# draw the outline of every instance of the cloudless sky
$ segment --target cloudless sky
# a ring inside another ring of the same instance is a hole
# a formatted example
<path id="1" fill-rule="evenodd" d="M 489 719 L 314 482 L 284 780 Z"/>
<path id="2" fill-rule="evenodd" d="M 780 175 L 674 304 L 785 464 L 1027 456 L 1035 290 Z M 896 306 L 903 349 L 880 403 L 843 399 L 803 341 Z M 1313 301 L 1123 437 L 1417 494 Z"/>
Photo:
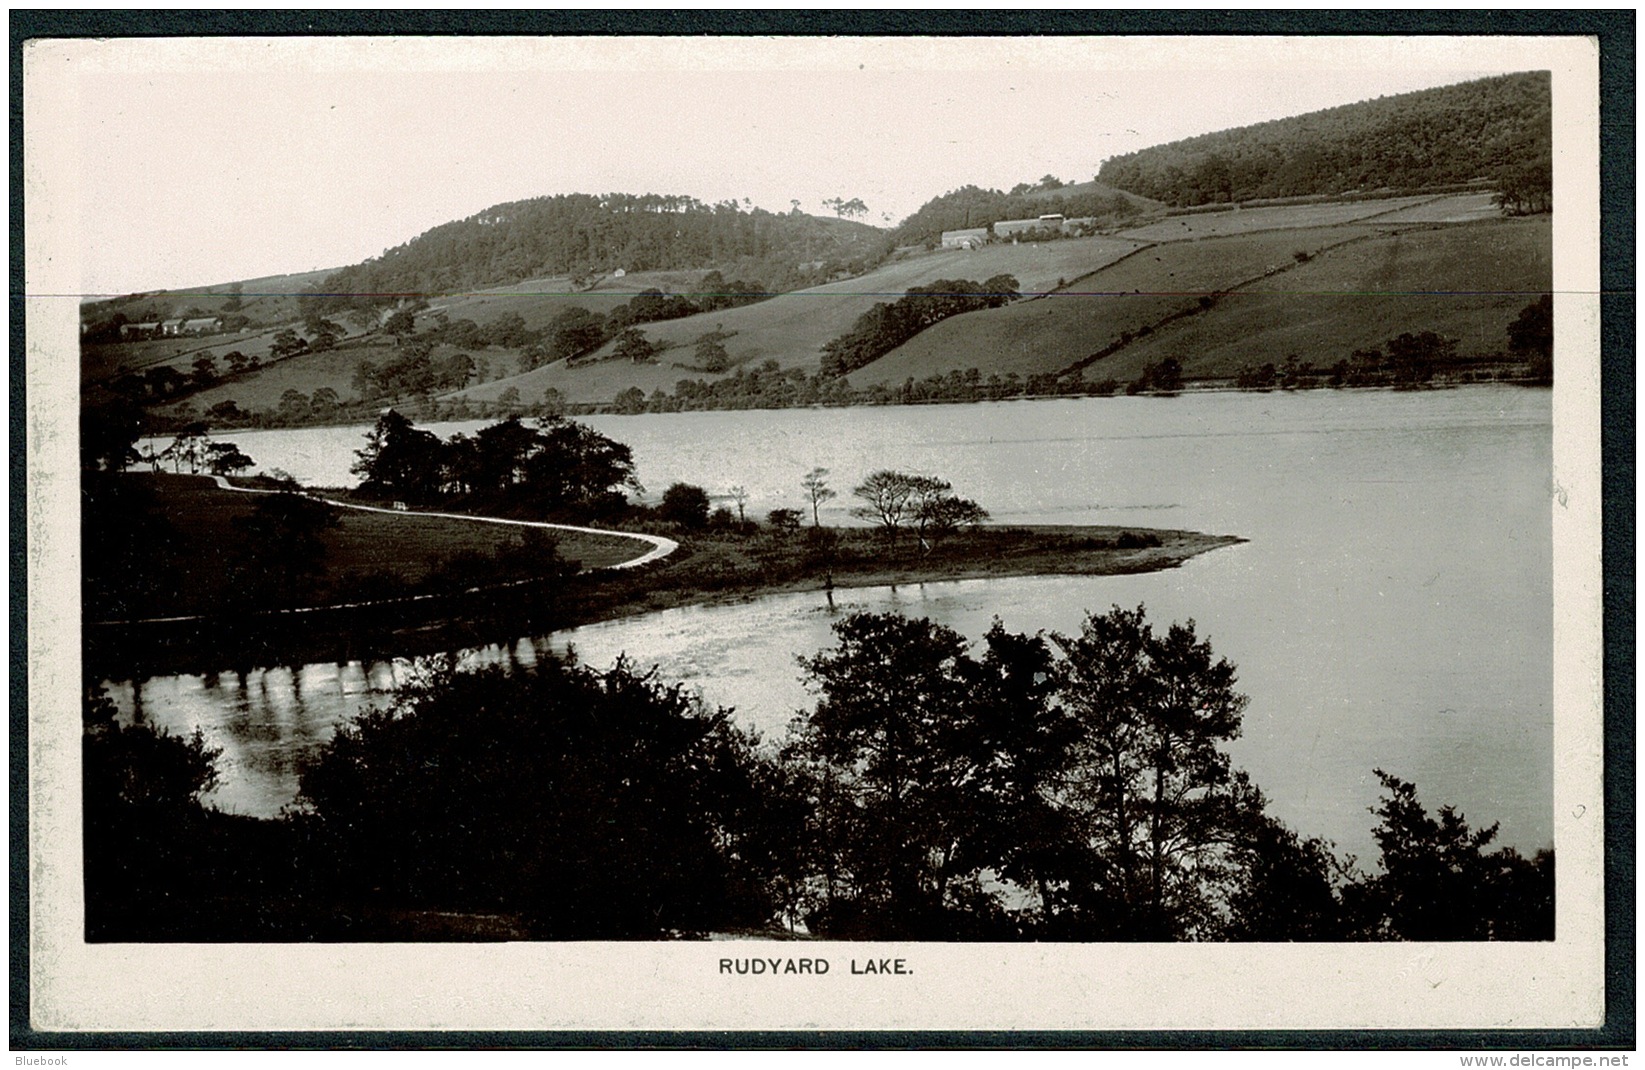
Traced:
<path id="1" fill-rule="evenodd" d="M 860 64 L 837 43 L 815 63 L 758 56 L 760 41 L 740 45 L 754 61 L 738 65 L 734 53 L 675 51 L 645 60 L 603 41 L 575 54 L 562 50 L 511 55 L 446 40 L 397 58 L 391 41 L 372 54 L 312 55 L 256 42 L 219 43 L 207 62 L 128 40 L 114 60 L 103 54 L 77 68 L 82 277 L 88 295 L 211 284 L 355 263 L 440 224 L 509 200 L 571 192 L 675 193 L 787 211 L 793 198 L 815 214 L 829 196 L 862 197 L 874 223 L 897 222 L 933 197 L 967 183 L 1006 189 L 1049 173 L 1069 182 L 1090 180 L 1105 158 L 1187 136 L 1500 72 L 1443 55 L 1417 66 L 1395 66 L 1381 51 L 1359 66 L 1307 49 L 1230 68 L 1224 55 L 1191 70 L 1171 70 L 1155 55 L 1143 69 L 1126 69 L 1107 54 L 1037 53 L 1034 40 L 940 60 L 864 48 Z"/>

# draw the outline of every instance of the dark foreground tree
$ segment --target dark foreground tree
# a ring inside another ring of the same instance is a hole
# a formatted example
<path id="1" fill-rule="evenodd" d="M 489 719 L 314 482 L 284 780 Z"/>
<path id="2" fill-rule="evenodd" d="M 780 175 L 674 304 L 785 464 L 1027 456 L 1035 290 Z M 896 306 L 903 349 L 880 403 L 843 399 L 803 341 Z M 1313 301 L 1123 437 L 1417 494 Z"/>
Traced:
<path id="1" fill-rule="evenodd" d="M 779 909 L 768 890 L 776 883 L 762 868 L 773 854 L 764 808 L 782 804 L 773 790 L 783 779 L 762 766 L 747 737 L 677 686 L 666 687 L 622 662 L 603 673 L 560 660 L 546 660 L 529 673 L 442 674 L 402 694 L 392 710 L 364 715 L 337 735 L 302 781 L 302 791 L 334 853 L 343 884 L 404 904 L 451 911 L 510 911 L 525 917 L 534 936 L 550 939 L 648 938 L 763 923 Z"/>
<path id="2" fill-rule="evenodd" d="M 1158 636 L 1140 608 L 1087 616 L 1079 635 L 1051 637 L 1062 654 L 1059 692 L 1082 728 L 1068 788 L 1068 802 L 1079 823 L 1083 873 L 1073 873 L 1047 908 L 1062 924 L 1093 937 L 1158 940 L 1213 935 L 1225 917 L 1239 875 L 1231 844 L 1260 805 L 1260 796 L 1232 768 L 1223 746 L 1238 735 L 1246 697 L 1235 690 L 1235 668 L 1196 636 L 1193 622 L 1174 625 Z"/>
<path id="3" fill-rule="evenodd" d="M 1374 813 L 1381 819 L 1373 834 L 1380 850 L 1381 872 L 1346 889 L 1345 898 L 1361 938 L 1414 940 L 1553 939 L 1554 856 L 1549 849 L 1528 860 L 1509 847 L 1488 854 L 1485 849 L 1496 837 L 1497 825 L 1474 830 L 1452 806 L 1443 806 L 1431 816 L 1418 799 L 1416 786 L 1379 770 L 1375 771 L 1386 793 Z"/>
<path id="4" fill-rule="evenodd" d="M 968 787 L 972 748 L 961 746 L 968 734 L 971 662 L 961 635 L 932 621 L 889 614 L 855 614 L 835 624 L 839 647 L 803 662 L 812 684 L 823 696 L 789 753 L 809 767 L 816 822 L 814 834 L 826 891 L 811 920 L 824 934 L 876 938 L 952 938 L 951 924 L 964 912 L 953 909 L 955 884 L 968 878 L 959 848 L 975 806 Z"/>
<path id="5" fill-rule="evenodd" d="M 141 725 L 119 725 L 113 704 L 99 688 L 84 695 L 82 757 L 87 938 L 95 941 L 129 936 L 123 929 L 132 914 L 152 914 L 156 908 L 187 912 L 189 861 L 204 818 L 199 797 L 216 783 L 218 749 L 208 747 L 199 731 L 184 739 Z"/>

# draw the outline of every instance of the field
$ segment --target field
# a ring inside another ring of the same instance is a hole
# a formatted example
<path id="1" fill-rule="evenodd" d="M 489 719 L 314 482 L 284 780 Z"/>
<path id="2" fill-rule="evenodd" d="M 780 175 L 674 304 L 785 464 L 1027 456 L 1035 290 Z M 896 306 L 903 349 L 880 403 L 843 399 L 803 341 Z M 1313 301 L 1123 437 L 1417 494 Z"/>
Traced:
<path id="1" fill-rule="evenodd" d="M 1380 218 L 1388 213 L 1408 210 L 1433 203 L 1453 201 L 1459 198 L 1422 196 L 1341 203 L 1324 203 L 1289 205 L 1201 213 L 1171 217 L 1123 232 L 1120 236 L 1145 242 L 1166 242 L 1245 234 L 1268 230 L 1301 229 L 1338 225 Z"/>
<path id="2" fill-rule="evenodd" d="M 1458 358 L 1488 358 L 1507 349 L 1506 329 L 1521 309 L 1552 286 L 1550 221 L 1544 217 L 1410 231 L 1380 236 L 1340 248 L 1226 298 L 1210 313 L 1180 320 L 1086 369 L 1086 378 L 1134 378 L 1145 364 L 1175 356 L 1189 376 L 1232 376 L 1247 367 L 1280 362 L 1290 354 L 1325 368 L 1360 348 L 1382 347 L 1398 333 L 1430 330 L 1459 341 Z"/>
<path id="3" fill-rule="evenodd" d="M 452 319 L 469 319 L 483 326 L 511 313 L 522 315 L 528 329 L 539 330 L 566 308 L 579 307 L 604 315 L 644 290 L 653 289 L 676 293 L 687 293 L 696 289 L 704 273 L 697 271 L 632 272 L 621 278 L 605 277 L 590 289 L 579 290 L 565 277 L 541 278 L 476 292 L 429 298 L 429 310 L 418 314 L 419 329 L 430 324 L 423 317 L 442 311 Z"/>
<path id="4" fill-rule="evenodd" d="M 230 313 L 233 282 L 205 286 L 85 301 L 81 307 L 82 320 L 92 322 L 122 311 L 132 323 L 160 318 L 177 318 L 190 309 L 199 309 L 197 314 L 211 316 Z M 239 313 L 248 317 L 254 327 L 291 322 L 299 318 L 296 296 L 330 275 L 333 269 L 242 280 Z"/>
<path id="5" fill-rule="evenodd" d="M 519 542 L 521 529 L 508 526 L 423 516 L 338 510 L 341 526 L 324 533 L 326 574 L 303 604 L 348 600 L 348 591 L 338 589 L 338 580 L 349 573 L 382 573 L 402 587 L 421 582 L 450 558 L 464 554 L 490 554 Z M 165 616 L 218 611 L 235 604 L 229 576 L 236 548 L 243 540 L 232 521 L 251 514 L 260 496 L 220 489 L 206 476 L 143 475 L 119 477 L 143 480 L 156 495 L 160 508 L 177 528 L 177 539 L 167 544 L 167 565 L 175 578 L 147 615 Z M 615 535 L 604 536 L 562 532 L 554 534 L 561 556 L 589 568 L 609 565 L 638 556 L 649 548 L 645 543 Z M 502 582 L 518 577 L 493 568 L 490 582 Z"/>
<path id="6" fill-rule="evenodd" d="M 986 375 L 1056 373 L 1105 348 L 1127 330 L 1136 336 L 1127 346 L 1085 367 L 1085 379 L 1133 380 L 1146 364 L 1174 356 L 1189 377 L 1230 376 L 1249 365 L 1281 361 L 1290 354 L 1323 366 L 1404 332 L 1430 330 L 1458 339 L 1461 358 L 1491 356 L 1506 347 L 1505 326 L 1536 295 L 1551 287 L 1551 232 L 1546 218 L 1384 231 L 1361 225 L 1306 231 L 1276 231 L 1153 247 L 1070 285 L 1068 294 L 960 317 L 937 325 L 851 377 L 853 384 L 892 383 L 976 367 Z M 1247 280 L 1249 285 L 1220 297 L 1211 309 L 1164 322 L 1165 317 L 1192 306 L 1185 296 L 1224 289 Z M 1296 262 L 1295 251 L 1314 253 L 1306 263 Z"/>
<path id="7" fill-rule="evenodd" d="M 853 386 L 900 382 L 977 367 L 983 375 L 1016 373 L 1022 376 L 1061 371 L 1117 340 L 1123 332 L 1151 331 L 1166 317 L 1197 308 L 1200 295 L 1222 291 L 1295 264 L 1295 253 L 1317 254 L 1323 249 L 1374 234 L 1366 228 L 1337 227 L 1306 230 L 1272 231 L 1235 237 L 1166 243 L 1151 247 L 1073 282 L 1063 293 L 998 309 L 962 315 L 935 325 L 884 357 L 849 376 Z"/>
<path id="8" fill-rule="evenodd" d="M 1495 193 L 1479 193 L 1444 197 L 1374 218 L 1371 222 L 1377 225 L 1399 225 L 1415 223 L 1464 223 L 1503 218 L 1501 210 L 1495 203 Z"/>
<path id="9" fill-rule="evenodd" d="M 647 325 L 641 329 L 654 344 L 669 343 L 675 348 L 659 354 L 657 365 L 643 366 L 605 361 L 571 369 L 559 363 L 462 391 L 461 396 L 492 402 L 505 388 L 516 387 L 527 402 L 537 399 L 551 386 L 576 402 L 609 402 L 616 393 L 628 387 L 671 390 L 680 378 L 712 377 L 673 365 L 694 363 L 691 344 L 704 333 L 719 329 L 734 335 L 724 343 L 733 363 L 776 359 L 781 366 L 816 370 L 822 345 L 850 329 L 856 318 L 877 302 L 897 300 L 907 289 L 945 278 L 967 278 L 981 281 L 1000 273 L 1013 274 L 1025 292 L 1042 292 L 1123 257 L 1137 247 L 1135 243 L 1103 237 L 1010 245 L 1001 244 L 974 251 L 945 250 L 894 261 L 862 277 L 790 293 L 752 305 Z"/>

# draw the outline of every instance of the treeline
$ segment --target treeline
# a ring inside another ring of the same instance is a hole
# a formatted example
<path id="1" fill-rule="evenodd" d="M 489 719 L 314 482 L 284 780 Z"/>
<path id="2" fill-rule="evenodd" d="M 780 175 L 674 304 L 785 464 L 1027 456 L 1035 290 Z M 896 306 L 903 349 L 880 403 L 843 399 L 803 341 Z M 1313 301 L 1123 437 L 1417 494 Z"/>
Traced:
<path id="1" fill-rule="evenodd" d="M 637 271 L 727 268 L 739 265 L 765 265 L 770 282 L 787 287 L 840 270 L 861 272 L 885 253 L 884 235 L 873 227 L 843 219 L 828 220 L 798 213 L 776 214 L 731 201 L 708 204 L 685 196 L 612 194 L 605 195 L 569 194 L 501 204 L 469 218 L 444 224 L 378 256 L 330 275 L 303 298 L 306 305 L 333 311 L 382 308 L 400 295 L 462 292 L 544 276 L 567 276 L 585 284 L 615 270 Z"/>
<path id="2" fill-rule="evenodd" d="M 501 512 L 529 509 L 535 515 L 592 517 L 621 510 L 626 503 L 624 488 L 637 489 L 631 449 L 579 423 L 556 417 L 541 418 L 533 428 L 514 416 L 477 431 L 473 436 L 458 433 L 443 441 L 392 409 L 378 419 L 350 471 L 362 478 L 359 490 L 363 494 L 417 503 L 466 498 L 480 501 Z"/>
<path id="3" fill-rule="evenodd" d="M 1000 307 L 1018 298 L 1019 282 L 1013 275 L 1000 274 L 980 283 L 967 279 L 938 280 L 926 286 L 909 288 L 894 304 L 879 302 L 857 319 L 849 332 L 823 345 L 821 369 L 823 375 L 840 376 L 867 365 L 910 339 L 921 331 L 947 318 L 968 312 Z"/>
<path id="4" fill-rule="evenodd" d="M 1527 175 L 1550 174 L 1552 143 L 1550 75 L 1546 72 L 1525 72 L 1402 94 L 1195 137 L 1108 159 L 1097 177 L 1109 185 L 1178 206 L 1279 197 L 1393 189 L 1409 190 L 1510 176 L 1517 182 Z"/>
<path id="5" fill-rule="evenodd" d="M 1049 174 L 1037 184 L 1020 184 L 1010 192 L 968 185 L 934 198 L 903 220 L 891 234 L 895 245 L 939 245 L 943 231 L 984 227 L 1003 220 L 1031 218 L 1054 213 L 1070 218 L 1092 218 L 1098 227 L 1122 223 L 1142 213 L 1136 201 L 1112 190 L 1068 187 Z"/>
<path id="6" fill-rule="evenodd" d="M 1273 818 L 1260 791 L 1228 758 L 1246 706 L 1233 667 L 1186 623 L 1155 631 L 1143 609 L 1088 615 L 1076 635 L 1012 634 L 996 623 L 975 648 L 946 626 L 891 614 L 853 614 L 836 623 L 834 645 L 801 663 L 817 699 L 778 748 L 767 747 L 683 689 L 621 660 L 607 672 L 550 657 L 528 670 L 429 671 L 386 711 L 367 713 L 339 731 L 302 776 L 300 804 L 279 821 L 234 820 L 199 806 L 215 770 L 206 744 L 116 725 L 106 698 L 89 697 L 85 737 L 88 938 L 209 940 L 410 938 L 637 939 L 793 931 L 831 939 L 1130 941 L 1552 940 L 1554 855 L 1492 848 L 1497 826 L 1473 827 L 1450 806 L 1429 812 L 1410 783 L 1378 770 L 1384 795 L 1374 811 L 1378 868 L 1371 872 Z"/>

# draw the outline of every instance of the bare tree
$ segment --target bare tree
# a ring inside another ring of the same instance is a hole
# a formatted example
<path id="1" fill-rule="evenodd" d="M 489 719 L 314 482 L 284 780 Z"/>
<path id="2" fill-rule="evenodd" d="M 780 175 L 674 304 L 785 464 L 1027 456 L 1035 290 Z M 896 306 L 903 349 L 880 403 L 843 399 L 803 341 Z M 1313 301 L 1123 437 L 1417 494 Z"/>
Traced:
<path id="1" fill-rule="evenodd" d="M 819 508 L 822 503 L 837 497 L 837 492 L 827 487 L 826 480 L 829 470 L 822 467 L 815 467 L 802 480 L 802 487 L 805 491 L 812 506 L 814 526 L 820 527 Z"/>
<path id="2" fill-rule="evenodd" d="M 889 470 L 881 470 L 870 475 L 853 489 L 853 495 L 863 500 L 866 505 L 853 508 L 852 515 L 864 519 L 877 521 L 884 527 L 894 543 L 901 524 L 910 515 L 910 500 L 915 490 L 912 477 Z"/>
<path id="3" fill-rule="evenodd" d="M 729 495 L 736 505 L 738 516 L 739 524 L 746 524 L 745 508 L 749 495 L 745 487 L 736 484 L 729 489 Z"/>

